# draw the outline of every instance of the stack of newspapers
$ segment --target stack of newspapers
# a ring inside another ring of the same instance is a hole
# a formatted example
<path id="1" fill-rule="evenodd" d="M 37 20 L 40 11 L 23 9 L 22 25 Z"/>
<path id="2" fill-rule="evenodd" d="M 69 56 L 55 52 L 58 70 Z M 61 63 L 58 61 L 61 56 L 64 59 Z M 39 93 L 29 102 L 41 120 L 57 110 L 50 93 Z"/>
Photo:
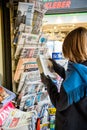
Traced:
<path id="1" fill-rule="evenodd" d="M 15 71 L 14 74 L 13 79 L 15 84 L 16 83 L 17 84 L 16 89 L 14 85 L 13 88 L 13 90 L 15 90 L 18 96 L 17 99 L 17 104 L 16 104 L 20 111 L 19 113 L 23 112 L 27 114 L 27 116 L 34 111 L 32 118 L 30 116 L 28 120 L 28 126 L 27 124 L 26 129 L 25 128 L 24 126 L 19 128 L 27 130 L 27 126 L 29 130 L 36 130 L 35 125 L 36 125 L 38 120 L 36 119 L 40 119 L 40 121 L 41 129 L 45 129 L 45 125 L 46 126 L 48 127 L 49 121 L 49 114 L 48 109 L 51 107 L 53 107 L 50 101 L 46 88 L 46 86 L 41 82 L 40 73 L 37 62 L 37 58 L 40 54 L 43 55 L 47 53 L 48 49 L 46 44 L 47 40 L 47 37 L 42 33 L 41 29 L 43 21 L 44 13 L 45 15 L 46 10 L 44 7 L 43 2 L 39 0 L 28 0 L 28 2 L 19 2 L 18 7 L 18 14 L 15 23 L 15 30 L 14 28 L 15 36 L 12 44 L 16 46 L 16 48 L 14 56 L 16 63 Z M 16 124 L 20 124 L 20 121 L 18 121 L 18 116 L 16 121 L 16 119 L 13 119 L 13 123 Z M 15 125 L 11 124 L 10 126 L 14 128 L 11 129 L 16 129 L 13 127 L 18 125 Z M 7 122 L 4 128 L 6 128 L 6 125 L 11 123 Z M 24 119 L 24 117 L 21 118 Z M 10 127 L 7 128 L 10 129 Z"/>

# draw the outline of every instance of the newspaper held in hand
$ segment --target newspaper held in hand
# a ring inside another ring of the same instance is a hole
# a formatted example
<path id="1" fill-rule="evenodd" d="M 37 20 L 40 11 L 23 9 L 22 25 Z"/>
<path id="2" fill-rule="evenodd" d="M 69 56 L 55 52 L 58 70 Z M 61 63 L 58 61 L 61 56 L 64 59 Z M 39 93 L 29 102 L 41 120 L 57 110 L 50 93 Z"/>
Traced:
<path id="1" fill-rule="evenodd" d="M 40 72 L 40 73 L 44 73 L 47 77 L 48 74 L 52 79 L 56 79 L 57 75 L 52 68 L 54 68 L 51 66 L 53 66 L 50 60 L 43 55 L 39 55 L 36 60 L 37 62 L 38 68 Z"/>

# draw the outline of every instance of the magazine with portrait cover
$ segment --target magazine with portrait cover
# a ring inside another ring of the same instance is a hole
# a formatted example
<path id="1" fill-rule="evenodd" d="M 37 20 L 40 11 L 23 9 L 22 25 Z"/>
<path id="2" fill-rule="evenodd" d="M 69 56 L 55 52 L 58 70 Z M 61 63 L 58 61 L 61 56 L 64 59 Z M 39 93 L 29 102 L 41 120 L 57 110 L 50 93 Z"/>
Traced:
<path id="1" fill-rule="evenodd" d="M 35 34 L 39 34 L 40 32 L 40 31 L 42 24 L 43 17 L 47 10 L 44 6 L 43 2 L 38 0 L 39 1 L 35 0 L 37 1 L 33 0 L 35 1 L 31 0 L 30 1 L 30 2 L 34 3 L 35 7 L 33 19 L 32 29 L 32 33 Z"/>
<path id="2" fill-rule="evenodd" d="M 21 23 L 28 25 L 28 26 L 32 26 L 32 22 L 34 10 L 34 4 L 33 3 L 19 2 L 18 7 L 17 16 L 15 22 L 15 28 L 18 28 Z"/>
<path id="3" fill-rule="evenodd" d="M 7 103 L 11 101 L 16 98 L 16 94 L 2 86 L 0 86 L 0 102 L 3 106 Z"/>
<path id="4" fill-rule="evenodd" d="M 14 32 L 15 36 L 13 42 L 13 44 L 17 44 L 18 43 L 19 35 L 22 33 L 20 32 L 31 33 L 32 29 L 32 22 L 34 10 L 34 4 L 32 3 L 20 2 L 18 3 L 18 7 L 17 16 L 15 22 L 15 28 Z"/>
<path id="5" fill-rule="evenodd" d="M 35 123 L 36 125 L 37 115 L 36 111 L 26 112 L 24 112 L 18 109 L 13 109 L 15 110 L 10 111 L 8 118 L 4 124 L 2 128 L 4 129 L 2 130 L 21 130 L 19 129 L 24 130 L 35 130 L 36 128 L 34 127 L 36 127 Z"/>

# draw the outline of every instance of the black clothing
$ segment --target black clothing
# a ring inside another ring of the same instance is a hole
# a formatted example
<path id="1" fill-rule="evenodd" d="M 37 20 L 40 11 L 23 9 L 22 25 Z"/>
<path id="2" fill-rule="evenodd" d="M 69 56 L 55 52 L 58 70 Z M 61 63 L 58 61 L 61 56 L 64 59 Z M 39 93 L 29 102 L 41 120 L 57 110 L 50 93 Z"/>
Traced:
<path id="1" fill-rule="evenodd" d="M 47 90 L 49 94 L 52 104 L 53 104 L 57 111 L 56 112 L 56 126 L 55 130 L 87 130 L 87 97 L 85 97 L 78 102 L 76 103 L 71 104 L 73 105 L 68 105 L 68 101 L 66 93 L 63 87 L 61 85 L 61 89 L 59 94 L 56 86 L 52 81 L 53 80 L 47 79 L 49 80 L 49 84 L 47 86 Z M 64 77 L 65 75 L 64 68 L 62 66 L 58 65 L 56 67 L 58 68 L 54 68 L 55 70 L 60 76 L 66 78 Z M 87 62 L 83 62 L 85 63 L 81 63 L 87 66 Z"/>

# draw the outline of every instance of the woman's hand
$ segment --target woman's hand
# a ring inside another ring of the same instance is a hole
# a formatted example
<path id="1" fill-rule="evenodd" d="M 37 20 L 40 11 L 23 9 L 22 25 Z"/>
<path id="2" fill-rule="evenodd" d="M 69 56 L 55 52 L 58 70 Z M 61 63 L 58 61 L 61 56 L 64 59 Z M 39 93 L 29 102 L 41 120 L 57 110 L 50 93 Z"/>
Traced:
<path id="1" fill-rule="evenodd" d="M 65 68 L 59 64 L 57 63 L 56 62 L 56 61 L 50 58 L 48 59 L 52 62 L 54 71 L 61 77 L 64 79 L 65 79 Z"/>
<path id="2" fill-rule="evenodd" d="M 50 58 L 49 59 L 52 63 L 53 64 L 53 68 L 57 67 L 58 65 L 55 60 L 54 60 Z"/>
<path id="3" fill-rule="evenodd" d="M 42 74 L 41 72 L 40 77 L 41 75 L 41 80 L 44 84 L 48 86 L 52 81 L 50 77 L 47 75 L 46 77 L 43 72 Z"/>

